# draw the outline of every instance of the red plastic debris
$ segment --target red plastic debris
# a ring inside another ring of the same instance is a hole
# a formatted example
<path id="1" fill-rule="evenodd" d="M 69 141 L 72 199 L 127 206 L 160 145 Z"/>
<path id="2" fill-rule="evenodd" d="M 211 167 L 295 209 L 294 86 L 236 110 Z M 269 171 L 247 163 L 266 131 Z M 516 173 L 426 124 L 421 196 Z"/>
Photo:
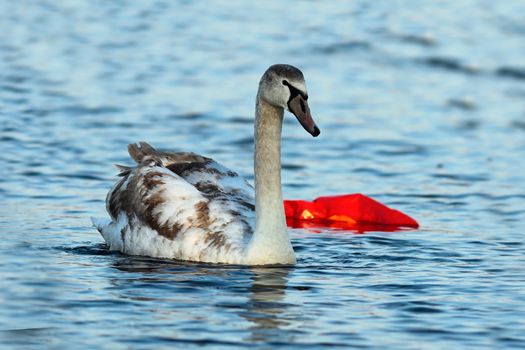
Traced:
<path id="1" fill-rule="evenodd" d="M 395 231 L 403 227 L 414 228 L 418 228 L 419 225 L 416 220 L 398 210 L 392 209 L 381 203 L 363 194 L 349 194 L 344 195 L 320 197 L 311 202 L 302 200 L 285 200 L 284 204 L 287 221 L 288 226 L 304 228 L 313 227 L 327 227 L 343 229 L 354 229 L 360 232 L 376 230 L 389 231 Z"/>

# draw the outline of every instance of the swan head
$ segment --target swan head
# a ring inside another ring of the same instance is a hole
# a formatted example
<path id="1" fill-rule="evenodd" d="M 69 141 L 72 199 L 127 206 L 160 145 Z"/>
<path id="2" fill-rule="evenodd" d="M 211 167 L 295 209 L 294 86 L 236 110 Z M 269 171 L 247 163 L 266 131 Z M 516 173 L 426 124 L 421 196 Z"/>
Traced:
<path id="1" fill-rule="evenodd" d="M 259 85 L 259 94 L 261 98 L 270 104 L 284 109 L 295 115 L 305 130 L 315 137 L 320 134 L 320 130 L 316 125 L 311 115 L 307 101 L 308 97 L 305 81 L 302 72 L 297 68 L 293 66 L 284 64 L 277 64 L 269 67 L 263 75 Z"/>

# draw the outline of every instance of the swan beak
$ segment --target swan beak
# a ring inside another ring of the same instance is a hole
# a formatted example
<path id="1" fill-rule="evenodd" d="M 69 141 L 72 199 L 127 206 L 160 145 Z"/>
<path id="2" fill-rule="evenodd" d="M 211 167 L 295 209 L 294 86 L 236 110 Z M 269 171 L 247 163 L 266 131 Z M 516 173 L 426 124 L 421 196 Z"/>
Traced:
<path id="1" fill-rule="evenodd" d="M 316 125 L 310 113 L 309 107 L 306 100 L 299 94 L 289 100 L 288 105 L 290 112 L 294 114 L 297 118 L 305 130 L 311 134 L 312 136 L 316 137 L 320 134 L 320 130 Z"/>

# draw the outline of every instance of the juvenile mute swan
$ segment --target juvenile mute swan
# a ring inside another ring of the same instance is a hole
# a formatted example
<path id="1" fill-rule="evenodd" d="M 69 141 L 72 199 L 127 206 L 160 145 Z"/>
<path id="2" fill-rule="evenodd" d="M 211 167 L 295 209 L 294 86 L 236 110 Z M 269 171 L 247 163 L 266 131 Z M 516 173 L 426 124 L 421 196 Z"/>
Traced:
<path id="1" fill-rule="evenodd" d="M 260 80 L 256 101 L 254 170 L 255 174 L 255 201 L 252 187 L 236 173 L 209 158 L 192 153 L 178 153 L 157 151 L 145 142 L 128 145 L 129 154 L 138 164 L 132 168 L 119 166 L 121 178 L 107 195 L 106 206 L 112 220 L 93 219 L 93 223 L 100 232 L 111 249 L 130 254 L 214 263 L 257 265 L 274 264 L 294 264 L 296 260 L 286 227 L 281 188 L 281 166 L 280 155 L 281 133 L 284 109 L 294 114 L 305 129 L 315 138 L 320 132 L 311 116 L 307 102 L 308 97 L 302 72 L 293 66 L 280 64 L 269 67 Z"/>

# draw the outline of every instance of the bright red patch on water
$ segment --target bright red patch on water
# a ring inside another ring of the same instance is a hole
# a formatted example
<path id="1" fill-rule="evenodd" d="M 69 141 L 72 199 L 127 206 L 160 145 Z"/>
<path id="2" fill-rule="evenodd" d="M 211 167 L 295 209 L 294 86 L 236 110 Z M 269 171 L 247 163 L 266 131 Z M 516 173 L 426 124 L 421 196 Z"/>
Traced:
<path id="1" fill-rule="evenodd" d="M 374 231 L 395 231 L 405 228 L 418 228 L 419 225 L 416 220 L 398 210 L 392 209 L 381 203 L 363 194 L 349 194 L 344 195 L 320 197 L 311 202 L 302 200 L 285 200 L 284 204 L 287 221 L 287 226 L 295 228 L 319 228 L 326 227 L 340 229 L 348 229 L 359 232 Z"/>

